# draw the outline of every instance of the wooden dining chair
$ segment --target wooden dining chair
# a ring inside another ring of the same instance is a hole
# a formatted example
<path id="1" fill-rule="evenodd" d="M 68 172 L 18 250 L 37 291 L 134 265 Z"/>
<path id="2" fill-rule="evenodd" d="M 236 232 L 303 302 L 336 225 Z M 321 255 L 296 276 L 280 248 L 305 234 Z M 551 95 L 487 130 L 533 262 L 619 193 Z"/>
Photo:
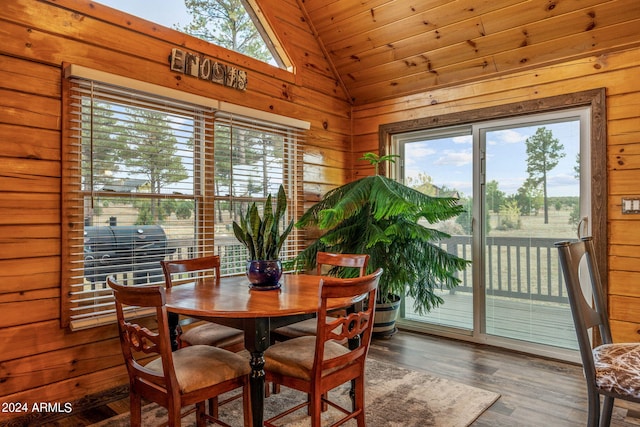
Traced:
<path id="1" fill-rule="evenodd" d="M 344 279 L 332 277 L 324 277 L 321 282 L 317 335 L 300 337 L 277 343 L 267 349 L 264 353 L 266 380 L 298 390 L 305 393 L 309 396 L 308 400 L 285 411 L 266 421 L 265 426 L 274 427 L 273 422 L 308 405 L 312 427 L 320 427 L 323 402 L 343 412 L 345 416 L 334 425 L 338 425 L 355 418 L 359 427 L 365 426 L 364 399 L 364 380 L 365 363 L 371 339 L 375 306 L 375 296 L 382 269 L 378 269 L 373 273 L 363 277 Z M 358 307 L 354 312 L 327 322 L 330 303 L 337 298 L 363 299 L 366 303 L 355 305 Z M 353 381 L 353 408 L 349 409 L 328 400 L 328 392 L 342 384 Z M 357 338 L 358 345 L 348 349 L 342 342 Z"/>
<path id="2" fill-rule="evenodd" d="M 134 427 L 141 426 L 141 398 L 157 403 L 168 410 L 168 426 L 181 426 L 181 408 L 195 403 L 198 427 L 206 426 L 206 420 L 215 421 L 214 417 L 205 413 L 205 401 L 232 390 L 242 388 L 244 420 L 244 425 L 249 426 L 252 419 L 249 388 L 249 378 L 250 368 L 246 359 L 235 353 L 212 346 L 196 345 L 185 347 L 172 352 L 170 343 L 167 311 L 165 305 L 165 289 L 161 286 L 124 286 L 117 283 L 113 276 L 109 276 L 106 282 L 114 293 L 120 341 L 130 384 L 130 425 Z M 153 332 L 125 318 L 125 306 L 154 308 L 158 324 L 158 332 Z M 149 362 L 152 356 L 157 357 Z"/>
<path id="3" fill-rule="evenodd" d="M 208 322 L 191 328 L 180 334 L 178 338 L 180 346 L 195 345 L 209 345 L 219 347 L 234 352 L 238 352 L 244 349 L 244 331 L 223 325 Z M 180 260 L 160 261 L 164 272 L 166 288 L 170 288 L 176 284 L 183 282 L 192 281 L 199 278 L 214 278 L 218 282 L 220 278 L 220 257 L 216 255 Z"/>
<path id="4" fill-rule="evenodd" d="M 332 269 L 339 268 L 351 268 L 356 269 L 359 277 L 366 275 L 365 274 L 370 256 L 366 254 L 343 254 L 318 251 L 316 257 L 316 269 L 318 275 L 328 274 L 329 275 L 335 275 L 335 272 L 330 271 L 324 271 L 324 268 L 328 266 Z"/>
<path id="5" fill-rule="evenodd" d="M 358 277 L 364 276 L 370 256 L 366 254 L 343 254 L 324 252 L 318 252 L 316 256 L 316 271 L 318 275 L 329 275 L 333 276 L 337 274 L 339 269 L 352 269 Z M 281 341 L 302 336 L 312 336 L 316 334 L 317 328 L 317 318 L 315 317 L 275 329 L 272 333 L 274 341 Z"/>
<path id="6" fill-rule="evenodd" d="M 614 343 L 611 334 L 605 297 L 596 260 L 593 242 L 590 236 L 575 242 L 560 241 L 555 244 L 559 251 L 559 259 L 563 272 L 583 366 L 587 386 L 588 400 L 588 427 L 606 427 L 610 425 L 615 398 L 640 403 L 640 343 Z M 596 327 L 602 343 L 594 347 L 591 342 L 589 333 L 594 334 Z M 593 295 L 587 298 L 584 293 L 584 289 L 588 289 Z M 602 410 L 600 406 L 600 395 L 604 396 Z"/>

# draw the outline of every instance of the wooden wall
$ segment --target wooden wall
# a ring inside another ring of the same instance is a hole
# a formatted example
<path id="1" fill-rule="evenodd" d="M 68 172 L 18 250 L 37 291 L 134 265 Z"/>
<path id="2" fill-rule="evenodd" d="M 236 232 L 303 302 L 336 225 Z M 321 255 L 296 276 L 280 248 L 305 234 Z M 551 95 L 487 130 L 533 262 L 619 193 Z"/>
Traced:
<path id="1" fill-rule="evenodd" d="M 621 201 L 622 197 L 640 197 L 640 83 L 640 49 L 634 49 L 562 63 L 474 83 L 435 90 L 391 100 L 354 107 L 354 151 L 352 159 L 357 176 L 370 173 L 370 169 L 356 160 L 365 152 L 378 150 L 378 129 L 381 124 L 464 111 L 604 87 L 606 88 L 607 129 L 608 221 L 607 225 L 609 270 L 608 274 L 610 313 L 614 338 L 619 341 L 640 341 L 640 215 L 621 215 Z"/>
<path id="2" fill-rule="evenodd" d="M 364 152 L 378 150 L 378 128 L 380 124 L 467 110 L 601 87 L 607 88 L 609 277 L 612 318 L 616 338 L 637 341 L 640 319 L 640 216 L 620 214 L 621 197 L 640 195 L 640 48 L 565 63 L 352 108 L 307 25 L 296 0 L 272 0 L 264 13 L 292 57 L 297 72 L 290 73 L 84 0 L 4 0 L 0 9 L 0 402 L 67 402 L 126 382 L 114 325 L 74 333 L 60 328 L 60 266 L 61 86 L 63 61 L 312 122 L 305 151 L 304 179 L 308 203 L 329 189 L 362 174 L 371 174 L 371 169 L 357 160 Z M 171 73 L 166 59 L 172 47 L 197 52 L 249 71 L 249 89 L 244 93 Z M 16 414 L 0 413 L 1 418 Z"/>
<path id="3" fill-rule="evenodd" d="M 348 155 L 351 151 L 350 106 L 331 73 L 309 30 L 296 17 L 301 14 L 295 1 L 278 1 L 278 14 L 279 38 L 296 41 L 288 48 L 297 73 L 290 73 L 162 27 L 157 26 L 85 0 L 3 0 L 0 10 L 0 402 L 67 402 L 127 382 L 115 325 L 74 332 L 60 328 L 61 181 L 61 87 L 63 63 L 72 63 L 261 110 L 312 122 L 305 153 L 305 193 L 311 201 L 331 186 L 343 183 L 347 175 Z M 242 92 L 174 73 L 169 70 L 168 56 L 174 47 L 204 55 L 245 70 L 249 73 L 248 91 Z M 0 419 L 20 414 L 0 413 Z"/>

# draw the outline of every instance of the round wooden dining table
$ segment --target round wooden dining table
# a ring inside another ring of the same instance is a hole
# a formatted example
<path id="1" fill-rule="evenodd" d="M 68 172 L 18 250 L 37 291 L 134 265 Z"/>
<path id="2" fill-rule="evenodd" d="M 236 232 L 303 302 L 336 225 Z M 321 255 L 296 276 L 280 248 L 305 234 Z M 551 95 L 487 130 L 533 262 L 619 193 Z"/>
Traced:
<path id="1" fill-rule="evenodd" d="M 261 290 L 250 288 L 247 278 L 243 276 L 222 277 L 218 280 L 213 279 L 181 284 L 166 290 L 166 307 L 169 312 L 184 315 L 218 323 L 244 330 L 245 336 L 245 347 L 251 355 L 249 362 L 252 370 L 250 379 L 251 399 L 254 426 L 263 426 L 265 389 L 264 352 L 270 345 L 270 331 L 277 328 L 309 317 L 318 311 L 320 303 L 320 290 L 321 276 L 302 274 L 285 274 L 281 279 L 281 288 L 272 290 Z M 328 308 L 339 308 L 348 306 L 358 302 L 350 300 L 338 301 Z"/>

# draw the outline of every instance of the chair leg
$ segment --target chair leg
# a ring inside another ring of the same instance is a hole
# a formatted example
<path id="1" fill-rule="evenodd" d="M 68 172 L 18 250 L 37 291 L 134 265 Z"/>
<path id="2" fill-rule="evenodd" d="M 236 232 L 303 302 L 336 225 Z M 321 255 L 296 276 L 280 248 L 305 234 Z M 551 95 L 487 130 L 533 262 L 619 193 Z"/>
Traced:
<path id="1" fill-rule="evenodd" d="M 599 423 L 600 415 L 600 397 L 598 393 L 593 390 L 588 390 L 588 414 L 587 427 L 598 427 Z"/>
<path id="2" fill-rule="evenodd" d="M 366 427 L 365 418 L 365 410 L 364 406 L 365 398 L 365 389 L 364 378 L 365 377 L 361 376 L 355 380 L 353 384 L 354 390 L 355 395 L 353 401 L 353 411 L 360 411 L 356 416 L 357 426 L 360 427 Z"/>
<path id="3" fill-rule="evenodd" d="M 205 406 L 204 402 L 198 402 L 196 405 L 196 426 L 199 427 L 205 427 L 207 423 L 207 420 L 205 416 Z"/>
<path id="4" fill-rule="evenodd" d="M 141 427 L 141 417 L 142 419 L 141 410 L 141 397 L 136 393 L 130 391 L 130 423 L 131 427 Z"/>
<path id="5" fill-rule="evenodd" d="M 309 408 L 311 419 L 311 427 L 321 427 L 322 401 L 322 395 L 319 393 L 312 393 L 310 396 L 310 403 Z"/>
<path id="6" fill-rule="evenodd" d="M 243 385 L 243 407 L 244 423 L 244 427 L 250 427 L 253 421 L 251 402 L 250 392 L 250 388 L 248 384 Z"/>
<path id="7" fill-rule="evenodd" d="M 168 427 L 181 427 L 181 409 L 179 405 L 175 405 L 170 398 L 167 409 L 168 411 Z"/>
<path id="8" fill-rule="evenodd" d="M 274 382 L 273 384 L 272 382 L 272 392 L 273 394 L 277 394 L 280 393 L 280 384 L 278 384 Z"/>
<path id="9" fill-rule="evenodd" d="M 265 382 L 265 398 L 267 398 L 271 396 L 273 389 L 273 394 L 277 393 L 276 392 L 276 387 L 279 387 L 276 383 L 272 382 Z"/>
<path id="10" fill-rule="evenodd" d="M 219 409 L 218 398 L 216 397 L 212 397 L 214 398 L 210 398 L 208 402 L 209 406 L 209 413 L 211 416 L 215 418 L 219 418 Z"/>
<path id="11" fill-rule="evenodd" d="M 612 414 L 615 399 L 609 396 L 605 396 L 600 417 L 600 427 L 609 427 L 610 425 Z"/>

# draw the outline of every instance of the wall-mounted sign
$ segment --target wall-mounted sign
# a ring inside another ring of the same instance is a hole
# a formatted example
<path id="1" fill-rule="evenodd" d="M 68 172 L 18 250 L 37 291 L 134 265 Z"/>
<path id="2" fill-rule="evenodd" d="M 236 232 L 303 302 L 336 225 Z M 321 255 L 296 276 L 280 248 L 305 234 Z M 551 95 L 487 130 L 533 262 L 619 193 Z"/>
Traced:
<path id="1" fill-rule="evenodd" d="M 217 62 L 204 56 L 184 51 L 174 47 L 169 58 L 170 66 L 171 70 L 195 77 L 204 80 L 230 87 L 243 91 L 247 89 L 247 72 L 238 68 Z"/>

